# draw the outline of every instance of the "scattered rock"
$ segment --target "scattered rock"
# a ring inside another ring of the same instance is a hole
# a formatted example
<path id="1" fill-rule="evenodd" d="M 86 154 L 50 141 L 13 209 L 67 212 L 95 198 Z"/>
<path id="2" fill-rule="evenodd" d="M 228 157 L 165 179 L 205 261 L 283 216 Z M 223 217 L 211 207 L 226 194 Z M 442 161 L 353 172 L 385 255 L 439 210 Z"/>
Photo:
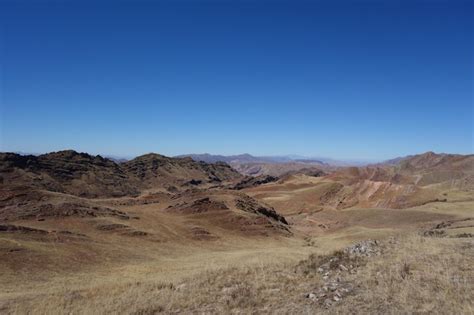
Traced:
<path id="1" fill-rule="evenodd" d="M 458 233 L 449 235 L 447 231 L 454 231 L 460 228 L 474 228 L 474 218 L 463 218 L 465 219 L 456 220 L 444 221 L 437 224 L 431 228 L 427 230 L 422 232 L 422 235 L 428 237 L 447 237 L 448 235 L 452 238 L 458 238 L 473 237 L 473 233 Z"/>
<path id="2" fill-rule="evenodd" d="M 345 249 L 344 248 L 344 252 L 350 254 L 348 255 L 361 256 L 365 256 L 369 257 L 373 255 L 380 255 L 380 247 L 377 240 L 366 240 L 353 245 Z"/>
<path id="3" fill-rule="evenodd" d="M 312 293 L 317 297 L 313 300 L 323 307 L 328 308 L 339 302 L 354 291 L 354 287 L 352 283 L 344 279 L 348 276 L 356 273 L 357 268 L 365 264 L 368 258 L 381 253 L 381 247 L 379 242 L 375 240 L 367 240 L 355 244 L 328 256 L 316 256 L 312 255 L 306 262 L 307 266 L 299 266 L 305 268 L 302 270 L 306 273 L 312 270 L 321 275 L 323 283 L 320 287 L 315 289 L 313 292 L 306 295 L 309 298 Z"/>
<path id="4" fill-rule="evenodd" d="M 314 293 L 310 293 L 306 295 L 306 298 L 313 299 L 313 300 L 318 298 L 317 297 Z"/>
<path id="5" fill-rule="evenodd" d="M 186 283 L 182 283 L 178 285 L 175 287 L 176 292 L 177 291 L 181 291 L 185 289 L 186 289 L 187 285 Z"/>

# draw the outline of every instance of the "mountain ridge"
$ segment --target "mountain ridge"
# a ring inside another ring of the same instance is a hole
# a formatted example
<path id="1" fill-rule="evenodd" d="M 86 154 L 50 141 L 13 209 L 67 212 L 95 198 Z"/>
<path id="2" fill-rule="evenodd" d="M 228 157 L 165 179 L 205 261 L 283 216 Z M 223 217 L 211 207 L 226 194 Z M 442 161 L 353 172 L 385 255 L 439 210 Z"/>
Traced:
<path id="1" fill-rule="evenodd" d="M 161 187 L 166 189 L 175 184 L 175 188 L 191 180 L 199 181 L 203 183 L 212 183 L 241 178 L 241 175 L 226 164 L 222 163 L 211 164 L 203 162 L 196 162 L 189 158 L 172 158 L 153 153 L 143 155 L 122 163 L 117 163 L 112 160 L 98 155 L 94 156 L 87 153 L 77 152 L 73 150 L 65 150 L 38 155 L 21 155 L 14 153 L 0 153 L 0 177 L 3 185 L 24 185 L 56 192 L 68 193 L 73 195 L 85 197 L 114 197 L 132 195 L 136 195 L 145 189 Z"/>

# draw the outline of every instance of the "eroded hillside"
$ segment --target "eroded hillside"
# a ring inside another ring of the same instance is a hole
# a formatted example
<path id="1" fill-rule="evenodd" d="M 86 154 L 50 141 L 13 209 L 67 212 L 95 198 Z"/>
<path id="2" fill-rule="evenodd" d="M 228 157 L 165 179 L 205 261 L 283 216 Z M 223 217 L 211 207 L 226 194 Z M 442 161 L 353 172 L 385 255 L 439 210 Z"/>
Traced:
<path id="1" fill-rule="evenodd" d="M 414 240 L 434 245 L 419 258 L 427 262 L 437 253 L 445 253 L 460 263 L 450 271 L 464 281 L 467 276 L 463 266 L 471 254 L 455 256 L 448 245 L 472 251 L 468 245 L 474 232 L 472 209 L 474 202 L 472 179 L 473 156 L 458 156 L 425 154 L 382 165 L 332 169 L 304 168 L 276 176 L 244 176 L 225 163 L 196 162 L 189 158 L 171 158 L 156 154 L 148 154 L 123 163 L 72 151 L 63 151 L 37 156 L 24 156 L 8 153 L 0 153 L 0 278 L 1 282 L 0 313 L 28 312 L 65 313 L 97 309 L 102 312 L 139 313 L 249 312 L 256 309 L 263 313 L 283 311 L 309 312 L 344 311 L 361 299 L 366 302 L 356 307 L 369 312 L 392 309 L 408 298 L 400 292 L 403 283 L 410 283 L 412 294 L 423 277 L 429 276 L 415 260 L 406 267 L 400 261 L 405 250 L 412 250 Z M 377 257 L 352 260 L 337 250 L 368 239 L 377 239 Z M 453 288 L 458 294 L 446 296 L 450 303 L 442 310 L 463 311 L 470 309 L 464 301 L 470 295 L 466 284 Z M 401 280 L 392 273 L 379 275 L 381 265 L 394 262 L 389 268 L 410 268 Z M 432 289 L 425 289 L 417 298 L 427 311 L 434 302 L 427 294 Z M 412 239 L 393 244 L 386 241 L 401 234 L 416 235 Z M 368 294 L 375 273 L 380 291 L 374 295 Z M 410 303 L 404 310 L 416 310 L 416 299 L 409 299 Z M 438 272 L 444 262 L 435 260 L 431 269 Z M 291 305 L 274 296 L 276 292 L 283 292 Z M 345 268 L 331 264 L 335 256 Z M 384 303 L 388 295 L 395 297 L 393 303 Z M 438 283 L 446 279 L 433 277 L 430 283 Z M 391 291 L 385 287 L 390 283 L 397 283 Z M 179 303 L 190 293 L 194 298 Z M 135 303 L 137 296 L 143 297 L 140 305 Z"/>

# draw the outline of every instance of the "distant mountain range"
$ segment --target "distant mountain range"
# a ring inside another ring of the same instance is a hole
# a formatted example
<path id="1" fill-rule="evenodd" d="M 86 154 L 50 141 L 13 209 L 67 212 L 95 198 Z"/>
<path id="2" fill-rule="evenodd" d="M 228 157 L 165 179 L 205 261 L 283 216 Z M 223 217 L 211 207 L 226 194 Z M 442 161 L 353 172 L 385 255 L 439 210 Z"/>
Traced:
<path id="1" fill-rule="evenodd" d="M 216 155 L 205 153 L 203 154 L 189 154 L 179 155 L 175 157 L 190 157 L 196 161 L 201 161 L 209 163 L 213 163 L 219 161 L 225 162 L 229 164 L 237 164 L 260 163 L 272 163 L 276 164 L 285 163 L 300 163 L 324 166 L 348 166 L 363 165 L 368 164 L 362 162 L 337 160 L 329 158 L 317 157 L 308 157 L 296 155 L 270 156 L 254 156 L 249 154 L 229 155 Z"/>
<path id="2" fill-rule="evenodd" d="M 190 158 L 195 161 L 209 163 L 224 162 L 234 167 L 239 166 L 246 168 L 271 164 L 286 164 L 293 170 L 303 166 L 327 168 L 355 166 L 386 165 L 397 165 L 404 161 L 418 155 L 412 155 L 402 156 L 378 162 L 373 162 L 358 160 L 340 160 L 323 157 L 310 157 L 298 155 L 255 156 L 247 153 L 234 155 L 224 155 L 204 153 L 202 154 L 185 154 L 173 156 L 175 158 Z M 129 157 L 114 155 L 101 155 L 117 163 L 123 163 L 134 159 L 133 157 Z M 23 156 L 28 155 L 39 156 L 43 154 L 39 153 L 23 152 L 18 151 L 13 153 Z M 422 154 L 428 156 L 435 155 L 439 156 L 452 155 L 457 155 L 441 153 L 427 152 Z M 284 166 L 275 166 L 273 167 L 284 168 Z"/>
<path id="3" fill-rule="evenodd" d="M 290 172 L 297 172 L 304 169 L 307 172 L 328 171 L 338 167 L 367 165 L 366 163 L 342 161 L 326 158 L 322 158 L 308 157 L 296 155 L 272 156 L 254 156 L 249 154 L 231 155 L 227 156 L 223 155 L 214 155 L 205 153 L 203 154 L 190 154 L 175 156 L 181 158 L 186 157 L 191 158 L 195 161 L 210 163 L 223 162 L 227 163 L 242 174 L 246 175 L 257 176 L 262 175 L 281 176 Z"/>
<path id="4" fill-rule="evenodd" d="M 180 158 L 189 157 L 196 161 L 200 161 L 208 163 L 225 162 L 229 164 L 233 162 L 244 163 L 252 163 L 267 162 L 271 162 L 267 159 L 253 156 L 249 154 L 231 155 L 227 156 L 221 155 L 214 155 L 206 153 L 202 154 L 189 154 L 174 156 Z"/>
<path id="5" fill-rule="evenodd" d="M 446 199 L 444 193 L 457 189 L 460 193 L 472 190 L 474 183 L 474 155 L 438 154 L 431 152 L 389 160 L 385 162 L 361 167 L 335 167 L 318 160 L 306 160 L 302 161 L 260 157 L 254 157 L 248 154 L 231 156 L 195 155 L 179 157 L 167 157 L 159 154 L 151 153 L 140 156 L 126 162 L 117 163 L 111 159 L 68 150 L 38 155 L 21 155 L 13 153 L 0 153 L 0 185 L 3 190 L 2 202 L 6 205 L 10 204 L 13 196 L 22 197 L 25 191 L 58 193 L 83 198 L 135 197 L 151 191 L 167 194 L 192 193 L 194 188 L 205 189 L 216 187 L 227 189 L 231 187 L 251 187 L 272 182 L 290 180 L 301 175 L 320 178 L 326 184 L 318 188 L 323 190 L 315 202 L 335 208 L 346 208 L 355 206 L 370 207 L 404 208 Z M 92 211 L 87 205 L 82 205 L 73 211 L 85 212 Z M 25 206 L 24 210 L 33 211 L 28 204 L 18 201 L 21 206 Z M 68 196 L 70 204 L 76 202 L 74 198 Z M 35 195 L 30 198 L 42 199 L 42 196 Z M 245 175 L 256 176 L 253 180 Z M 16 213 L 15 207 L 10 214 Z M 111 211 L 103 209 L 107 214 Z"/>

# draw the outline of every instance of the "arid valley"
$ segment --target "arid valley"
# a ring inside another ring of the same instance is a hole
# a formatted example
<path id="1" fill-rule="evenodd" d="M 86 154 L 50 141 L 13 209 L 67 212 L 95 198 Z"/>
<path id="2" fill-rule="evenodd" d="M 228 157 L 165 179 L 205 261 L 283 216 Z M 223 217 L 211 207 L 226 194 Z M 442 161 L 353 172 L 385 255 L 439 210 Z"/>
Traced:
<path id="1" fill-rule="evenodd" d="M 0 0 L 0 315 L 70 315 L 239 314 L 474 315 L 474 0 L 119 0 Z"/>
<path id="2" fill-rule="evenodd" d="M 473 313 L 474 203 L 474 156 L 426 153 L 376 164 L 356 167 L 298 162 L 266 163 L 263 171 L 253 176 L 238 172 L 227 163 L 195 161 L 190 157 L 167 157 L 157 154 L 148 154 L 126 161 L 116 162 L 110 159 L 69 150 L 35 156 L 10 153 L 0 153 L 0 314 L 70 314 L 241 313 L 269 314 L 360 313 L 370 314 L 413 313 L 469 314 Z"/>

